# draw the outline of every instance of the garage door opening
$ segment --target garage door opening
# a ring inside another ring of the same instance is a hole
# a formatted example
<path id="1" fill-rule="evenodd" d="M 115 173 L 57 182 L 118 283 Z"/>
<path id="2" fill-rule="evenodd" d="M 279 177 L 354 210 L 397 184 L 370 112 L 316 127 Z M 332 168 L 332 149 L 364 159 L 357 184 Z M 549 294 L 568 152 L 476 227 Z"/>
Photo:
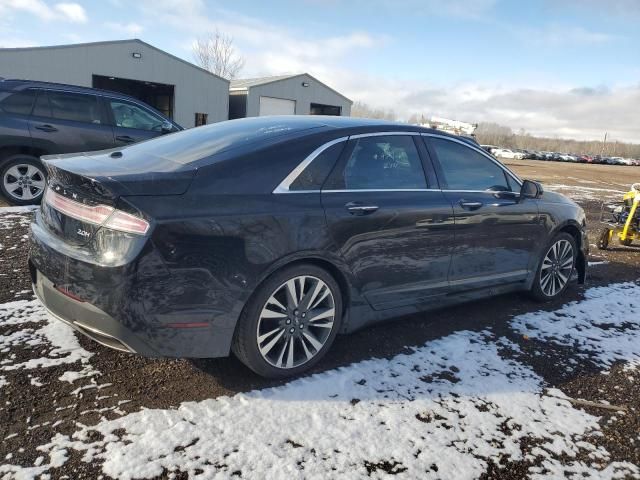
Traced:
<path id="1" fill-rule="evenodd" d="M 310 108 L 310 115 L 320 115 L 341 116 L 341 106 L 324 105 L 324 104 L 311 103 Z"/>
<path id="2" fill-rule="evenodd" d="M 167 117 L 173 119 L 174 103 L 174 85 L 163 84 L 159 83 L 133 80 L 97 75 L 93 75 L 92 78 L 93 87 L 118 92 L 129 95 L 142 101 L 153 107 L 162 113 Z"/>
<path id="3" fill-rule="evenodd" d="M 262 96 L 260 97 L 259 112 L 259 116 L 274 115 L 294 115 L 296 103 L 295 100 L 284 99 L 271 97 Z"/>

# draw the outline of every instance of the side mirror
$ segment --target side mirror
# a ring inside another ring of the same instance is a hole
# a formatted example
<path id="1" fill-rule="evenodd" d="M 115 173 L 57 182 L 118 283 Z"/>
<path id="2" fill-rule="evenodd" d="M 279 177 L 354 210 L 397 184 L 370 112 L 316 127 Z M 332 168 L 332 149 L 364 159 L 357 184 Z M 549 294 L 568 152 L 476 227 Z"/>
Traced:
<path id="1" fill-rule="evenodd" d="M 521 200 L 525 198 L 537 199 L 541 197 L 544 191 L 542 185 L 537 182 L 529 180 L 524 180 L 521 188 L 520 195 Z"/>
<path id="2" fill-rule="evenodd" d="M 161 130 L 163 134 L 169 133 L 173 131 L 173 127 L 174 128 L 172 123 L 168 121 L 166 121 L 162 123 Z"/>

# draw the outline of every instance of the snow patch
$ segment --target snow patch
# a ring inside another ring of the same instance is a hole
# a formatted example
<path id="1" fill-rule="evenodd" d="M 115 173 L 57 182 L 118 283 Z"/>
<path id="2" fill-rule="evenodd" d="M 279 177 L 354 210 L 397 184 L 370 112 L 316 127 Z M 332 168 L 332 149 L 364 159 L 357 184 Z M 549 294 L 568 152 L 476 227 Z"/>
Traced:
<path id="1" fill-rule="evenodd" d="M 298 380 L 280 387 L 197 402 L 182 403 L 177 409 L 162 410 L 146 409 L 114 420 L 102 421 L 94 427 L 83 426 L 71 437 L 59 434 L 38 449 L 55 459 L 63 458 L 71 448 L 83 452 L 83 462 L 102 461 L 103 474 L 122 479 L 158 477 L 164 470 L 211 478 L 228 478 L 239 471 L 243 478 L 280 478 L 284 476 L 311 478 L 354 478 L 381 477 L 385 473 L 399 473 L 406 478 L 476 478 L 486 470 L 489 460 L 534 460 L 541 468 L 530 470 L 533 477 L 546 471 L 593 475 L 599 478 L 614 478 L 614 469 L 630 474 L 640 474 L 640 470 L 630 463 L 609 462 L 609 454 L 589 441 L 600 434 L 597 418 L 573 407 L 558 390 L 545 395 L 543 381 L 529 367 L 500 355 L 501 349 L 509 349 L 513 344 L 488 332 L 479 333 L 464 331 L 430 343 L 390 360 L 375 359 Z M 535 451 L 524 456 L 520 444 L 526 439 L 535 443 Z M 579 452 L 591 460 L 576 461 Z"/>
<path id="2" fill-rule="evenodd" d="M 44 349 L 46 356 L 40 356 L 21 362 L 15 363 L 11 357 L 3 360 L 0 370 L 31 369 L 54 366 L 79 362 L 85 364 L 93 354 L 82 348 L 73 330 L 62 322 L 49 317 L 41 303 L 37 300 L 20 300 L 0 305 L 0 326 L 17 326 L 21 328 L 10 329 L 10 333 L 0 336 L 0 351 L 4 352 L 15 346 L 31 348 Z"/>
<path id="3" fill-rule="evenodd" d="M 520 315 L 514 318 L 511 323 L 514 329 L 530 338 L 553 342 L 560 345 L 577 348 L 577 356 L 594 360 L 604 367 L 609 367 L 619 361 L 626 362 L 629 367 L 637 367 L 640 363 L 640 286 L 634 283 L 624 283 L 588 289 L 585 293 L 585 300 L 578 302 L 572 302 L 553 312 L 542 311 Z"/>

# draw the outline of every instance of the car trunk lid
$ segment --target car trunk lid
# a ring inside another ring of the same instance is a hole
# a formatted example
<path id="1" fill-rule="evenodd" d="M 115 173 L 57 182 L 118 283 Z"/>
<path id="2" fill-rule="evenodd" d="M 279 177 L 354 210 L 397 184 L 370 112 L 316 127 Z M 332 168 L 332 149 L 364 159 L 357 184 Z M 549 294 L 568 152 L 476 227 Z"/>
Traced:
<path id="1" fill-rule="evenodd" d="M 196 168 L 176 163 L 162 157 L 128 154 L 126 149 L 119 149 L 91 153 L 73 154 L 42 157 L 48 176 L 48 187 L 41 209 L 43 221 L 47 229 L 69 244 L 80 246 L 90 242 L 98 230 L 107 224 L 126 233 L 133 233 L 127 228 L 126 221 L 135 223 L 137 218 L 144 218 L 144 213 L 135 211 L 119 198 L 134 195 L 180 195 L 186 192 L 197 170 Z M 114 215 L 118 215 L 121 222 L 112 226 Z M 125 211 L 121 213 L 122 205 L 126 205 Z"/>

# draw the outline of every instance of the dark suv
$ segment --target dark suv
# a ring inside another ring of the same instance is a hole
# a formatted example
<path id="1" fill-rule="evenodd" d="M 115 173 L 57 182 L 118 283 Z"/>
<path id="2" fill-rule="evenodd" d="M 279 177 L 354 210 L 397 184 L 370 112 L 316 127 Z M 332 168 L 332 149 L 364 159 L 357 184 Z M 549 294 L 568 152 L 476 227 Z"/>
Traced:
<path id="1" fill-rule="evenodd" d="M 44 191 L 46 173 L 38 157 L 43 155 L 102 150 L 125 145 L 183 129 L 151 107 L 134 98 L 113 92 L 68 85 L 22 80 L 0 80 L 0 191 L 12 204 L 21 205 L 38 203 Z"/>

